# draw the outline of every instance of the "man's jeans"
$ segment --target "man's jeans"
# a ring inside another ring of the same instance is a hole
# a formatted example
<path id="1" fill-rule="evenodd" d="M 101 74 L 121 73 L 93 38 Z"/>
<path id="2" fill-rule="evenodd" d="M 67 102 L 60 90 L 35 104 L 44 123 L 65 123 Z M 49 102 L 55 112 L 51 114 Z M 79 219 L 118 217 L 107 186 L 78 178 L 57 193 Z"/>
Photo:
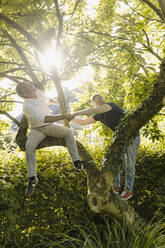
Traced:
<path id="1" fill-rule="evenodd" d="M 28 173 L 29 177 L 36 176 L 36 157 L 35 152 L 38 145 L 46 136 L 48 136 L 60 138 L 64 138 L 67 147 L 73 162 L 80 159 L 75 139 L 72 131 L 70 128 L 62 126 L 63 125 L 53 124 L 55 123 L 44 126 L 46 127 L 32 128 L 28 136 L 28 138 L 26 144 L 26 158 L 28 169 Z"/>
<path id="2" fill-rule="evenodd" d="M 126 157 L 124 157 L 126 169 L 125 172 L 125 190 L 132 192 L 134 183 L 135 171 L 135 166 L 136 154 L 139 147 L 140 141 L 140 135 L 136 136 L 128 147 L 125 154 L 123 155 Z M 120 172 L 116 175 L 115 182 L 115 187 L 120 187 Z"/>

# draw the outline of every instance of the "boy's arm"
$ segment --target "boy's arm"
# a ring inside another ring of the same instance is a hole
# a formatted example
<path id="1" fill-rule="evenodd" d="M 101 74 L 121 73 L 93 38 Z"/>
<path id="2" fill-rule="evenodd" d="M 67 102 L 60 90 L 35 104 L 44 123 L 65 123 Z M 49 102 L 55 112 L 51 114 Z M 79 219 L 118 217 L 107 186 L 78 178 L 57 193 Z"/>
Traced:
<path id="1" fill-rule="evenodd" d="M 72 113 L 72 116 L 85 115 L 99 114 L 102 113 L 110 111 L 112 108 L 110 105 L 105 103 L 105 104 L 102 105 L 98 107 L 89 108 L 79 111 Z"/>
<path id="2" fill-rule="evenodd" d="M 75 118 L 71 120 L 71 122 L 82 126 L 94 123 L 95 122 L 97 122 L 91 117 L 84 119 Z"/>

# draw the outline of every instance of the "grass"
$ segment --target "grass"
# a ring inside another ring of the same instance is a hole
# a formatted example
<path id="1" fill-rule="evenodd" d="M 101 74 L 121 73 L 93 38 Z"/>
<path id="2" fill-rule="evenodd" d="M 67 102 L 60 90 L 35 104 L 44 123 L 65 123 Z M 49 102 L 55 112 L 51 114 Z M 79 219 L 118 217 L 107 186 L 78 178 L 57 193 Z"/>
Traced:
<path id="1" fill-rule="evenodd" d="M 165 218 L 155 223 L 153 219 L 149 224 L 144 225 L 140 227 L 139 223 L 136 223 L 134 227 L 130 229 L 129 227 L 113 218 L 105 218 L 102 224 L 96 224 L 87 220 L 86 226 L 77 226 L 65 233 L 59 234 L 53 234 L 53 238 L 48 240 L 46 237 L 35 235 L 39 237 L 40 242 L 33 247 L 66 248 L 126 248 L 165 248 Z"/>

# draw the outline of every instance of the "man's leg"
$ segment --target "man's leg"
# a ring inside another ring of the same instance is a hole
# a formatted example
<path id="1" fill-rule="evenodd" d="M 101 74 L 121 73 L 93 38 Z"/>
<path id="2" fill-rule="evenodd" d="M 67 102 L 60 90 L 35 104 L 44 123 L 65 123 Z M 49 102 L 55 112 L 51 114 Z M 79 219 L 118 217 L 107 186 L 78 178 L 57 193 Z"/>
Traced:
<path id="1" fill-rule="evenodd" d="M 26 144 L 26 156 L 27 166 L 29 178 L 28 185 L 26 189 L 25 195 L 28 197 L 31 196 L 34 190 L 34 189 L 38 182 L 38 178 L 36 176 L 36 157 L 35 153 L 37 145 L 38 145 L 45 136 L 45 135 L 41 133 L 35 129 L 32 129 L 29 134 Z"/>
<path id="2" fill-rule="evenodd" d="M 74 136 L 72 130 L 69 128 L 61 125 L 55 124 L 51 124 L 51 125 L 44 127 L 40 129 L 42 133 L 46 134 L 45 135 L 59 138 L 63 138 L 65 141 L 72 160 L 74 162 L 75 166 L 78 165 L 79 161 L 80 161 L 80 157 L 78 151 L 78 150 Z M 81 167 L 80 169 L 82 169 Z"/>
<path id="3" fill-rule="evenodd" d="M 26 144 L 26 158 L 28 169 L 27 167 L 28 171 L 29 178 L 31 177 L 35 177 L 36 175 L 36 158 L 35 151 L 36 153 L 36 148 L 41 141 L 47 136 L 45 135 L 37 130 L 38 129 L 32 129 L 29 134 L 28 137 Z"/>

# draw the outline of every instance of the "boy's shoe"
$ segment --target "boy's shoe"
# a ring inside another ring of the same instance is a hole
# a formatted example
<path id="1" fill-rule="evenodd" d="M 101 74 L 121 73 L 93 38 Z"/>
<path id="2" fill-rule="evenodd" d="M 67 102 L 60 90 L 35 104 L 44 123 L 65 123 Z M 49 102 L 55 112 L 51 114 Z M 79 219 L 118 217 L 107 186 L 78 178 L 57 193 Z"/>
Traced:
<path id="1" fill-rule="evenodd" d="M 37 177 L 33 178 L 35 179 L 29 179 L 27 187 L 25 192 L 25 196 L 28 197 L 29 197 L 33 194 L 34 190 L 34 189 L 39 181 Z"/>
<path id="2" fill-rule="evenodd" d="M 75 170 L 79 171 L 84 169 L 84 165 L 82 161 L 78 160 L 74 162 L 74 164 Z"/>
<path id="3" fill-rule="evenodd" d="M 122 200 L 126 200 L 130 199 L 133 195 L 132 192 L 129 192 L 124 190 L 120 196 Z"/>
<path id="4" fill-rule="evenodd" d="M 114 187 L 113 192 L 118 195 L 120 191 L 120 188 L 118 187 Z"/>

